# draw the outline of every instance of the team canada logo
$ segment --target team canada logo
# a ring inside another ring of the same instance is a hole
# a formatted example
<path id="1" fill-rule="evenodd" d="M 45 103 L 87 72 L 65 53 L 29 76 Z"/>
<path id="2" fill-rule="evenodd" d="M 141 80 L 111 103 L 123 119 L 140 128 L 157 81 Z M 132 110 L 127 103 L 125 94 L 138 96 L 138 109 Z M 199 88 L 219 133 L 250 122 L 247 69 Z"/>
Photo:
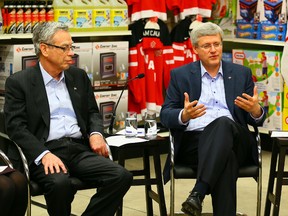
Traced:
<path id="1" fill-rule="evenodd" d="M 152 48 L 155 48 L 156 44 L 157 43 L 153 40 L 150 44 L 151 49 Z"/>

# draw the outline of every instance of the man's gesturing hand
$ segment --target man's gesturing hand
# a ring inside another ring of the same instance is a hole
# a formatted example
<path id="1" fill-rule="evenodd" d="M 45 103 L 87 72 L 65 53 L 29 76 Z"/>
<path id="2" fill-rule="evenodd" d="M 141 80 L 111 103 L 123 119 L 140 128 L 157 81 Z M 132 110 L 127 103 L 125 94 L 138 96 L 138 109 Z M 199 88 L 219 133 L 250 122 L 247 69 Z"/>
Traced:
<path id="1" fill-rule="evenodd" d="M 190 119 L 194 119 L 204 115 L 206 112 L 206 107 L 202 104 L 198 104 L 198 102 L 199 101 L 195 100 L 191 102 L 189 100 L 189 96 L 187 92 L 185 92 L 184 95 L 185 98 L 184 103 L 184 107 L 181 118 L 182 122 L 186 122 L 190 120 Z"/>

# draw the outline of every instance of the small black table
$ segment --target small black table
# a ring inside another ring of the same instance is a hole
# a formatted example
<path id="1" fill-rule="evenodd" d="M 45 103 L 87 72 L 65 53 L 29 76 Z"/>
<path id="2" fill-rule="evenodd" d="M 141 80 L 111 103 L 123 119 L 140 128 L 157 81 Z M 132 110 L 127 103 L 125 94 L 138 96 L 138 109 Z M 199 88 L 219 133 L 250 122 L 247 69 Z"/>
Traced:
<path id="1" fill-rule="evenodd" d="M 274 206 L 272 213 L 273 216 L 278 216 L 279 214 L 280 205 L 282 188 L 283 185 L 288 185 L 288 172 L 284 171 L 285 159 L 286 154 L 288 147 L 288 138 L 273 137 L 272 152 L 270 168 L 270 172 L 268 181 L 268 185 L 266 201 L 265 207 L 264 216 L 269 216 L 270 214 L 271 208 L 271 204 L 275 205 Z M 275 193 L 273 192 L 275 179 L 276 179 L 276 182 Z M 278 166 L 276 170 L 276 168 L 277 162 L 278 160 Z"/>
<path id="2" fill-rule="evenodd" d="M 163 216 L 167 216 L 167 211 L 165 201 L 164 191 L 163 186 L 161 165 L 160 156 L 163 153 L 168 153 L 169 149 L 169 141 L 168 137 L 163 137 L 157 136 L 156 139 L 144 142 L 128 144 L 118 147 L 110 146 L 114 160 L 118 160 L 118 163 L 124 167 L 125 167 L 125 161 L 126 159 L 142 157 L 143 159 L 143 169 L 135 170 L 129 170 L 135 176 L 144 176 L 140 179 L 133 179 L 132 186 L 137 186 L 141 185 L 145 186 L 146 206 L 147 212 L 147 216 L 153 216 L 153 209 L 152 200 L 156 201 L 159 205 L 160 215 Z M 152 156 L 153 158 L 155 173 L 155 178 L 151 177 L 150 163 L 149 156 Z M 122 216 L 122 205 L 117 212 L 117 216 Z M 157 193 L 152 190 L 152 185 L 157 185 Z"/>

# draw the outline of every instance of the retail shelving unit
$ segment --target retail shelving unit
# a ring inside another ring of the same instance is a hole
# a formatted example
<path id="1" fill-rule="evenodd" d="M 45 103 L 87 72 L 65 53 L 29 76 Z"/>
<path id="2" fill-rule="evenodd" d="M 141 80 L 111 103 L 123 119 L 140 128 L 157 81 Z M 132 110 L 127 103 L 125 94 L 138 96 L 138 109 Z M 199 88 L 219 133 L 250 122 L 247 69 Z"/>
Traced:
<path id="1" fill-rule="evenodd" d="M 76 41 L 76 42 L 81 41 L 89 42 L 90 41 L 98 41 L 98 37 L 102 37 L 102 41 L 105 36 L 105 40 L 111 38 L 118 38 L 120 41 L 122 36 L 123 37 L 131 35 L 131 31 L 118 31 L 114 30 L 116 31 L 105 31 L 85 32 L 71 32 L 72 39 Z M 20 42 L 27 43 L 28 41 L 31 42 L 32 34 L 27 33 L 29 34 L 0 34 L 0 44 L 7 43 L 11 44 Z"/>
<path id="2" fill-rule="evenodd" d="M 283 51 L 284 43 L 284 41 L 280 41 L 264 40 L 243 39 L 239 38 L 224 38 L 224 44 L 223 51 L 229 52 L 230 51 L 233 49 L 251 49 L 266 50 L 270 50 Z"/>
<path id="3" fill-rule="evenodd" d="M 229 42 L 233 43 L 246 44 L 258 45 L 265 46 L 278 46 L 283 47 L 284 45 L 284 41 L 280 41 L 264 40 L 256 40 L 250 39 L 234 38 L 224 38 L 224 42 Z"/>

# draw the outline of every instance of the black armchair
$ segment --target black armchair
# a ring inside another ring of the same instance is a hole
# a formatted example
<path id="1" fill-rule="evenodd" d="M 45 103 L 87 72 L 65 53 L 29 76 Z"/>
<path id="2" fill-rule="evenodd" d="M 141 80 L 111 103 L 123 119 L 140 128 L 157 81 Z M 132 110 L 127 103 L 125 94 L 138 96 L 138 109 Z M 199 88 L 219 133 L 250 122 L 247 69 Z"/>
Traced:
<path id="1" fill-rule="evenodd" d="M 189 167 L 182 164 L 174 164 L 174 138 L 170 132 L 170 142 L 171 164 L 171 168 L 170 173 L 171 177 L 170 188 L 170 216 L 179 215 L 179 213 L 175 213 L 175 208 L 174 210 L 175 202 L 175 179 L 197 179 L 197 171 Z M 257 202 L 256 215 L 259 216 L 261 215 L 261 208 L 262 186 L 262 155 L 260 135 L 257 127 L 254 127 L 254 131 L 253 133 L 257 142 L 258 155 L 258 159 L 259 165 L 253 165 L 242 167 L 239 170 L 238 178 L 254 178 L 257 184 Z M 242 215 L 242 213 L 237 213 L 237 215 Z"/>
<path id="2" fill-rule="evenodd" d="M 28 204 L 26 214 L 27 216 L 31 216 L 31 204 L 35 205 L 42 208 L 47 208 L 46 205 L 31 199 L 34 195 L 35 196 L 43 195 L 43 191 L 41 187 L 35 182 L 30 179 L 29 173 L 29 169 L 27 161 L 25 156 L 20 147 L 14 142 L 10 139 L 6 133 L 5 128 L 4 113 L 0 111 L 0 149 L 3 153 L 2 155 L 0 151 L 0 156 L 4 158 L 5 153 L 7 153 L 9 144 L 13 146 L 13 148 L 17 148 L 19 154 L 19 158 L 17 158 L 19 161 L 22 167 L 20 170 L 24 173 L 28 181 Z M 95 188 L 95 186 L 93 185 L 87 184 L 83 182 L 79 179 L 75 177 L 71 177 L 72 186 L 77 190 L 82 190 Z M 6 163 L 13 167 L 12 163 L 6 156 Z M 107 144 L 107 146 L 109 150 L 109 157 L 112 161 L 113 160 L 111 152 L 109 147 Z M 73 216 L 73 214 L 70 215 Z"/>

